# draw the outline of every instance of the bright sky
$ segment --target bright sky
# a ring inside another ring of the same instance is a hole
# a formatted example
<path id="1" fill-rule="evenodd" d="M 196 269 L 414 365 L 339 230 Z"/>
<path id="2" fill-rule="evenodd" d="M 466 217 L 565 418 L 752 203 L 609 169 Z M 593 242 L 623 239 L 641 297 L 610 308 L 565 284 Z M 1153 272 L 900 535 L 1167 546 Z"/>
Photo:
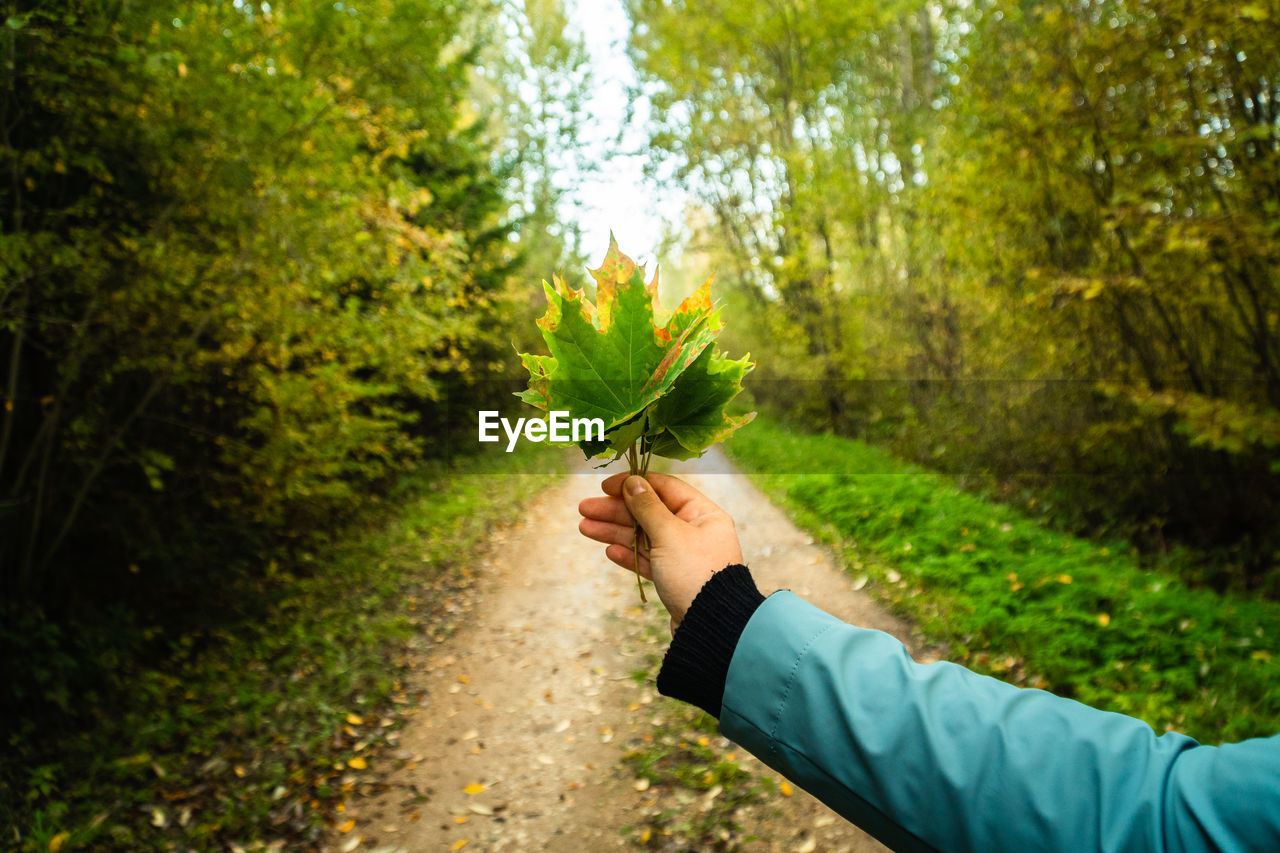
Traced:
<path id="1" fill-rule="evenodd" d="M 647 104 L 638 104 L 631 124 L 626 126 L 627 89 L 636 83 L 635 70 L 626 54 L 629 22 L 620 0 L 570 0 L 568 6 L 571 22 L 585 36 L 594 73 L 594 91 L 587 111 L 597 122 L 584 135 L 593 161 L 602 165 L 601 170 L 582 177 L 570 194 L 578 206 L 566 205 L 563 215 L 576 219 L 583 233 L 583 249 L 593 265 L 602 258 L 612 229 L 623 251 L 642 262 L 652 257 L 663 232 L 663 219 L 679 220 L 685 201 L 683 194 L 669 190 L 660 192 L 646 181 L 643 174 L 644 155 L 624 153 L 643 151 Z"/>

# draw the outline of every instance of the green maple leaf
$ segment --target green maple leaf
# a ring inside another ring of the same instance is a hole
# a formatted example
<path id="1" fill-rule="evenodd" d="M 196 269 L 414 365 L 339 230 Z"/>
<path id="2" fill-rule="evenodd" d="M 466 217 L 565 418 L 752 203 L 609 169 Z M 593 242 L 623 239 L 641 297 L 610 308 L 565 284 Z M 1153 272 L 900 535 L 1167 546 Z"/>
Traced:
<path id="1" fill-rule="evenodd" d="M 528 389 L 516 396 L 542 410 L 567 410 L 573 418 L 602 418 L 606 427 L 605 440 L 579 442 L 588 458 L 612 452 L 615 459 L 632 448 L 680 459 L 696 456 L 752 418 L 728 418 L 723 409 L 741 389 L 741 379 L 753 366 L 744 358 L 735 362 L 716 354 L 711 345 L 724 327 L 711 299 L 710 279 L 668 316 L 657 301 L 658 276 L 646 285 L 642 268 L 620 252 L 611 235 L 610 248 L 600 268 L 590 271 L 598 286 L 595 305 L 556 277 L 553 286 L 543 283 L 549 308 L 538 324 L 551 355 L 519 354 L 530 377 Z"/>
<path id="2" fill-rule="evenodd" d="M 754 412 L 736 418 L 728 415 L 724 409 L 741 390 L 741 381 L 753 366 L 746 358 L 731 360 L 706 349 L 684 373 L 671 392 L 659 401 L 652 415 L 652 423 L 656 430 L 652 453 L 669 458 L 686 459 L 699 456 L 709 447 L 729 437 L 735 430 L 751 421 L 755 416 Z"/>

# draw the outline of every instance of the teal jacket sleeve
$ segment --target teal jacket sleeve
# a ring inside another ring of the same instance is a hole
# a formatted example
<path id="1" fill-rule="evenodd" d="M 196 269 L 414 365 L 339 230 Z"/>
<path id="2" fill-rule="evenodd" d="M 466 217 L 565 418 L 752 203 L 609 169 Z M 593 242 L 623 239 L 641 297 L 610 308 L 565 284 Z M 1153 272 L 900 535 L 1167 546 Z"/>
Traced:
<path id="1" fill-rule="evenodd" d="M 722 732 L 895 850 L 983 851 L 1280 851 L 1280 736 L 1217 747 L 1201 745 L 1178 732 L 1157 736 L 1146 723 L 1037 690 L 1021 689 L 948 663 L 917 664 L 890 635 L 845 624 L 788 592 L 770 596 L 752 614 L 734 650 L 726 678 L 720 721 Z"/>

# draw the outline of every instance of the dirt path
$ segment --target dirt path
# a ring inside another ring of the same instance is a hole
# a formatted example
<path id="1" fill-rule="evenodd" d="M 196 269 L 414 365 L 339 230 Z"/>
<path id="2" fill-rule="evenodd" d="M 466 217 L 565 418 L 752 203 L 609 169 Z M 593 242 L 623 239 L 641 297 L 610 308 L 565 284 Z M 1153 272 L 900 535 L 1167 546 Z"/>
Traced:
<path id="1" fill-rule="evenodd" d="M 425 703 L 399 737 L 398 761 L 388 760 L 387 792 L 352 804 L 348 816 L 355 828 L 330 840 L 330 850 L 607 851 L 641 844 L 639 826 L 665 806 L 622 760 L 625 753 L 651 742 L 665 722 L 651 683 L 637 684 L 630 674 L 647 667 L 666 640 L 644 626 L 664 617 L 658 603 L 639 609 L 634 583 L 577 532 L 577 501 L 598 492 L 599 471 L 577 474 L 533 503 L 522 523 L 496 535 L 465 608 L 471 612 L 454 635 L 431 649 L 416 666 Z M 673 469 L 731 512 L 737 522 L 745 553 L 764 592 L 785 586 L 842 618 L 906 637 L 904 626 L 880 610 L 833 565 L 831 556 L 798 530 L 717 451 Z M 729 836 L 730 847 L 764 851 L 866 851 L 884 849 L 803 793 L 784 790 L 732 813 L 743 829 Z M 748 772 L 779 778 L 743 753 L 727 753 Z M 683 794 L 682 805 L 708 811 L 713 792 L 704 801 Z M 661 835 L 644 836 L 648 849 L 672 847 Z"/>

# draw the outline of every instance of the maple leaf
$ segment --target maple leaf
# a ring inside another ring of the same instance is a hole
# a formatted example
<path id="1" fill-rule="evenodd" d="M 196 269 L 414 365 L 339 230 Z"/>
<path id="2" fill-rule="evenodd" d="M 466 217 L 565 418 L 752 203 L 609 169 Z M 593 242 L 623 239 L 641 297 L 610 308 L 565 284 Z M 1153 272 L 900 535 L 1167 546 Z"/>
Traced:
<path id="1" fill-rule="evenodd" d="M 733 361 L 715 353 L 711 345 L 724 327 L 712 300 L 710 279 L 668 315 L 658 301 L 658 274 L 646 285 L 643 268 L 621 252 L 611 234 L 609 250 L 599 268 L 589 271 L 598 285 L 595 305 L 556 276 L 553 285 L 543 284 L 549 306 L 538 324 L 551 355 L 519 354 L 530 377 L 528 389 L 516 395 L 541 410 L 567 410 L 573 418 L 601 418 L 605 424 L 605 440 L 579 442 L 588 458 L 612 451 L 614 459 L 632 449 L 680 459 L 695 457 L 753 417 L 730 418 L 723 409 L 741 390 L 741 380 L 752 366 L 745 358 Z"/>
<path id="2" fill-rule="evenodd" d="M 748 423 L 756 416 L 754 412 L 736 418 L 727 414 L 725 408 L 742 389 L 741 381 L 753 366 L 746 358 L 731 360 L 714 354 L 707 348 L 683 374 L 672 390 L 659 401 L 652 414 L 651 424 L 654 433 L 652 453 L 677 460 L 700 456 L 705 449 L 729 437 L 735 430 Z"/>

